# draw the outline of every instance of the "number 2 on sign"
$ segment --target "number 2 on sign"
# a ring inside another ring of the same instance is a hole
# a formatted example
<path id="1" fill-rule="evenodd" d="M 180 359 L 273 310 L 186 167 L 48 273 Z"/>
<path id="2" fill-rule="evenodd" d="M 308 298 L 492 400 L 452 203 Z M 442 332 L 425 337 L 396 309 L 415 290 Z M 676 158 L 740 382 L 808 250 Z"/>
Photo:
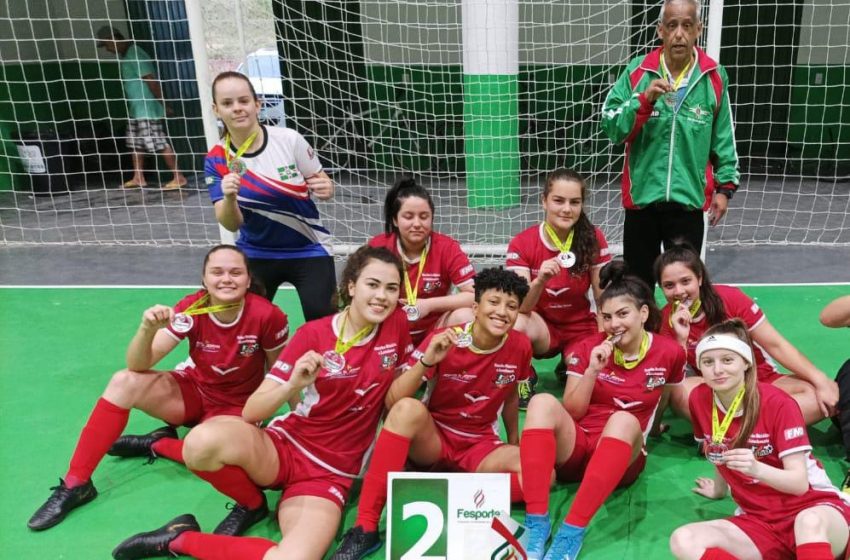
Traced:
<path id="1" fill-rule="evenodd" d="M 437 542 L 443 531 L 445 523 L 444 517 L 440 508 L 434 503 L 421 501 L 404 504 L 402 511 L 402 519 L 406 520 L 414 516 L 423 516 L 426 521 L 426 529 L 422 536 L 401 558 L 401 560 L 446 560 L 446 556 L 425 556 L 424 554 Z"/>

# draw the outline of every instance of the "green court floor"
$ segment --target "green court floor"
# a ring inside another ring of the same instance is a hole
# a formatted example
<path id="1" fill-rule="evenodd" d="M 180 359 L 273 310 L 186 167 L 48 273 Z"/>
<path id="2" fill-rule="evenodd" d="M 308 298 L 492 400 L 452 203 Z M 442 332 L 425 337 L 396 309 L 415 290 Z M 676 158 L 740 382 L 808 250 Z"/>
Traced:
<path id="1" fill-rule="evenodd" d="M 204 529 L 211 530 L 226 514 L 226 499 L 179 465 L 162 459 L 149 465 L 143 460 L 106 458 L 93 477 L 101 497 L 69 516 L 61 525 L 39 534 L 28 531 L 25 522 L 63 475 L 80 430 L 112 372 L 122 367 L 126 345 L 137 327 L 143 309 L 155 303 L 174 304 L 188 289 L 78 289 L 0 289 L 0 476 L 0 557 L 12 559 L 106 559 L 114 546 L 129 534 L 156 527 L 184 511 L 195 513 Z M 667 540 L 672 530 L 681 523 L 730 515 L 734 508 L 730 499 L 710 502 L 690 492 L 694 477 L 711 473 L 707 462 L 697 457 L 686 423 L 673 419 L 671 432 L 649 443 L 648 467 L 635 486 L 614 493 L 592 522 L 581 558 L 618 560 L 668 558 Z M 849 286 L 744 288 L 766 311 L 770 321 L 830 376 L 850 354 L 850 331 L 825 329 L 817 321 L 818 312 L 829 300 L 849 292 Z M 817 452 L 834 482 L 840 483 L 844 473 L 843 451 L 829 422 L 824 422 L 809 430 Z M 564 513 L 575 493 L 576 485 L 559 486 L 552 494 L 550 511 Z M 146 432 L 162 424 L 140 413 L 132 413 L 127 432 Z M 277 301 L 298 325 L 301 321 L 294 291 L 284 290 Z M 555 364 L 552 360 L 537 365 L 546 391 L 559 391 L 550 373 Z M 251 530 L 251 535 L 278 539 L 277 523 L 270 520 Z M 185 346 L 180 346 L 162 363 L 163 369 L 173 365 L 185 357 Z M 354 499 L 345 512 L 345 529 L 355 520 Z M 385 558 L 383 548 L 370 558 Z M 513 516 L 521 521 L 523 512 L 516 509 Z"/>

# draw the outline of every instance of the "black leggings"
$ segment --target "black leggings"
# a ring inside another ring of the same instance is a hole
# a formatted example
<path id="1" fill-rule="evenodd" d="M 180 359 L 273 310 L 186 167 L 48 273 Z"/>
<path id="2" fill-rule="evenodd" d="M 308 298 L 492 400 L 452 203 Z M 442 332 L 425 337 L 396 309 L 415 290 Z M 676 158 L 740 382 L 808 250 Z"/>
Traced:
<path id="1" fill-rule="evenodd" d="M 297 291 L 305 320 L 308 321 L 332 314 L 335 310 L 332 305 L 332 297 L 336 286 L 334 261 L 331 256 L 288 259 L 248 259 L 253 277 L 262 282 L 265 288 L 267 300 L 272 301 L 279 286 L 285 282 L 292 284 Z"/>

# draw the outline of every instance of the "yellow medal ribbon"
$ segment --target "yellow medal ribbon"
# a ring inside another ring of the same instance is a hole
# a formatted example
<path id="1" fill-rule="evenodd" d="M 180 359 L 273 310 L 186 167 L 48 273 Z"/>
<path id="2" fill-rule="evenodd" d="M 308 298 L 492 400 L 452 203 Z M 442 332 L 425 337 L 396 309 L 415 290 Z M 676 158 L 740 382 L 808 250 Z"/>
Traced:
<path id="1" fill-rule="evenodd" d="M 466 324 L 465 327 L 457 326 L 453 328 L 458 335 L 465 335 L 469 337 L 469 343 L 465 345 L 458 344 L 458 347 L 467 348 L 473 353 L 481 355 L 491 351 L 492 350 L 484 350 L 477 348 L 474 344 L 472 330 L 475 321 L 473 321 Z M 500 342 L 500 344 L 504 342 L 508 335 L 506 333 Z"/>
<path id="2" fill-rule="evenodd" d="M 191 304 L 188 308 L 178 314 L 190 316 L 219 312 L 237 308 L 241 306 L 242 302 L 227 304 L 214 305 L 203 307 L 210 299 L 209 294 L 206 294 Z"/>
<path id="3" fill-rule="evenodd" d="M 374 326 L 373 324 L 369 324 L 361 329 L 351 338 L 347 341 L 343 341 L 343 337 L 345 332 L 345 327 L 347 322 L 349 311 L 346 309 L 340 329 L 340 333 L 335 344 L 335 352 L 340 355 L 344 355 L 348 350 L 354 346 L 369 334 L 373 330 Z"/>
<path id="4" fill-rule="evenodd" d="M 649 348 L 650 341 L 648 333 L 644 330 L 640 345 L 638 355 L 635 360 L 626 360 L 622 350 L 615 346 L 613 351 L 614 363 L 628 370 L 634 369 L 645 357 Z"/>
<path id="5" fill-rule="evenodd" d="M 225 136 L 225 157 L 228 170 L 230 170 L 231 161 L 238 160 L 247 150 L 251 145 L 257 136 L 259 131 L 255 131 L 243 142 L 237 150 L 235 156 L 231 159 L 230 152 L 230 138 L 229 131 Z"/>
<path id="6" fill-rule="evenodd" d="M 661 62 L 668 81 L 672 84 L 674 92 L 678 90 L 680 85 L 684 78 L 687 74 L 690 68 L 693 61 L 693 57 L 689 59 L 688 63 L 678 76 L 674 81 L 667 67 L 664 56 L 662 53 L 661 58 Z"/>
<path id="7" fill-rule="evenodd" d="M 418 267 L 418 271 L 415 283 L 412 284 L 409 276 L 407 264 L 405 262 L 404 271 L 404 280 L 407 304 L 409 306 L 415 306 L 418 295 L 417 293 L 418 285 L 421 279 L 429 250 L 429 245 L 427 242 L 420 256 Z"/>
<path id="8" fill-rule="evenodd" d="M 719 422 L 718 413 L 718 408 L 714 397 L 712 400 L 712 443 L 717 444 L 722 444 L 725 436 L 737 411 L 741 404 L 745 393 L 745 389 L 743 385 L 739 390 L 727 411 L 725 416 L 723 422 Z"/>
<path id="9" fill-rule="evenodd" d="M 552 242 L 561 253 L 566 253 L 571 250 L 574 234 L 574 228 L 571 229 L 566 240 L 562 243 L 558 237 L 554 229 L 546 222 L 544 222 L 544 228 L 549 237 Z"/>
<path id="10" fill-rule="evenodd" d="M 701 299 L 697 298 L 689 307 L 689 313 L 691 318 L 694 318 L 699 312 L 701 308 Z M 668 321 L 670 326 L 673 327 L 673 315 L 676 313 L 683 302 L 676 300 L 673 303 L 672 309 Z"/>

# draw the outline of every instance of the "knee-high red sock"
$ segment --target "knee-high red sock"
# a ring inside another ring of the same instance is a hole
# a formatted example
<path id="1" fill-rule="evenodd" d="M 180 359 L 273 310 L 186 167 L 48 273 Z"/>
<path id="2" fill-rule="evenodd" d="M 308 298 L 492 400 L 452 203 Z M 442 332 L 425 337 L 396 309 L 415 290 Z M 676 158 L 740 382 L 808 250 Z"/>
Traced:
<path id="1" fill-rule="evenodd" d="M 523 501 L 523 491 L 520 482 L 518 473 L 512 472 L 508 474 L 510 474 L 510 499 L 511 503 L 518 503 Z"/>
<path id="2" fill-rule="evenodd" d="M 832 554 L 831 545 L 827 542 L 813 542 L 800 545 L 796 547 L 797 560 L 834 560 L 834 555 Z"/>
<path id="3" fill-rule="evenodd" d="M 89 480 L 93 472 L 111 446 L 123 431 L 127 424 L 129 416 L 129 409 L 122 408 L 100 397 L 97 402 L 86 424 L 82 430 L 75 450 L 71 459 L 69 469 L 64 479 L 67 487 L 74 487 L 83 484 Z"/>
<path id="4" fill-rule="evenodd" d="M 207 481 L 220 492 L 233 499 L 238 504 L 251 509 L 255 509 L 261 506 L 264 501 L 264 496 L 262 492 L 241 467 L 230 465 L 226 465 L 217 471 L 191 471 L 198 476 Z"/>
<path id="5" fill-rule="evenodd" d="M 361 526 L 365 532 L 376 531 L 386 501 L 388 472 L 394 472 L 403 471 L 410 445 L 410 439 L 383 429 L 378 437 L 370 465 L 364 479 L 358 507 L 358 513 L 354 524 Z"/>
<path id="6" fill-rule="evenodd" d="M 525 500 L 527 513 L 540 515 L 548 512 L 549 492 L 551 474 L 555 464 L 556 452 L 556 444 L 553 429 L 525 429 L 522 433 L 520 444 L 520 455 L 523 478 L 522 485 L 522 493 Z"/>
<path id="7" fill-rule="evenodd" d="M 629 465 L 633 447 L 628 443 L 612 437 L 602 437 L 598 445 L 586 467 L 584 476 L 577 492 L 576 497 L 565 519 L 565 523 L 579 527 L 586 527 L 590 520 L 621 480 Z"/>
<path id="8" fill-rule="evenodd" d="M 200 560 L 231 560 L 235 558 L 242 560 L 262 560 L 268 550 L 277 546 L 275 542 L 265 539 L 254 537 L 239 537 L 209 534 L 192 531 L 188 531 L 179 535 L 175 540 L 170 543 L 169 548 L 172 552 L 194 557 Z"/>
<path id="9" fill-rule="evenodd" d="M 719 548 L 708 548 L 703 554 L 700 558 L 700 560 L 738 560 L 737 558 L 723 549 Z"/>
<path id="10" fill-rule="evenodd" d="M 167 438 L 162 438 L 153 443 L 152 448 L 153 452 L 159 457 L 164 457 L 179 463 L 184 463 L 183 456 L 183 440 L 165 437 Z"/>

